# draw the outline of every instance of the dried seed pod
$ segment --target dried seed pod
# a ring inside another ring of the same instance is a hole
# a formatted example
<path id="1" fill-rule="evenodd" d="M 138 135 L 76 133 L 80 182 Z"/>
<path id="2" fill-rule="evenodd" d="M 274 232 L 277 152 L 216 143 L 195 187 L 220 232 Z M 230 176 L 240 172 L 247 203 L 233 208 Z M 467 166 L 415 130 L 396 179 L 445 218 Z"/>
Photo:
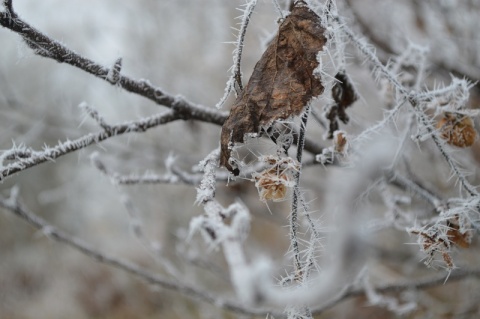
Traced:
<path id="1" fill-rule="evenodd" d="M 276 156 L 266 156 L 260 159 L 270 166 L 266 168 L 266 169 L 259 173 L 252 174 L 255 181 L 255 185 L 259 191 L 260 198 L 264 203 L 268 200 L 279 201 L 283 200 L 286 196 L 287 192 L 287 188 L 293 186 L 293 180 L 292 173 L 299 169 L 299 163 L 290 157 L 284 158 Z"/>
<path id="2" fill-rule="evenodd" d="M 472 146 L 476 139 L 477 134 L 474 128 L 474 124 L 472 119 L 466 115 L 455 113 L 445 112 L 442 119 L 437 123 L 437 129 L 441 132 L 441 137 L 446 140 L 448 144 L 463 148 Z"/>
<path id="3" fill-rule="evenodd" d="M 263 172 L 254 178 L 256 181 L 255 185 L 259 190 L 260 199 L 264 202 L 268 200 L 278 201 L 282 200 L 286 197 L 287 189 L 286 184 L 290 182 L 286 175 L 280 175 L 272 174 L 272 170 L 268 170 Z"/>

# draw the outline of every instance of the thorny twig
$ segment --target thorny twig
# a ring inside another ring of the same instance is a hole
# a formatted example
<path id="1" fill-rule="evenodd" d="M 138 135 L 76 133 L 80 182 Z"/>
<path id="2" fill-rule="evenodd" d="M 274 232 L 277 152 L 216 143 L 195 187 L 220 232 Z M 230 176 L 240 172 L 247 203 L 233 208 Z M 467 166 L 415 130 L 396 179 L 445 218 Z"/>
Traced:
<path id="1" fill-rule="evenodd" d="M 295 270 L 298 274 L 296 276 L 298 275 L 301 270 L 300 251 L 297 235 L 298 229 L 298 203 L 301 196 L 299 182 L 300 184 L 301 166 L 300 168 L 294 172 L 294 182 L 295 182 L 292 200 L 292 210 L 290 216 L 290 238 L 293 252 L 294 256 L 294 262 Z M 297 160 L 300 166 L 302 162 L 302 157 L 305 140 L 306 132 L 306 127 L 310 110 L 310 106 L 308 105 L 302 116 L 301 120 L 299 136 L 298 140 L 297 153 Z"/>
<path id="2" fill-rule="evenodd" d="M 247 3 L 245 9 L 241 11 L 243 11 L 242 20 L 240 24 L 239 34 L 237 36 L 236 46 L 234 52 L 234 56 L 233 58 L 234 64 L 232 67 L 232 73 L 226 85 L 225 91 L 223 96 L 216 106 L 217 108 L 221 108 L 226 101 L 232 90 L 235 89 L 237 97 L 243 90 L 243 85 L 241 69 L 241 62 L 245 36 L 250 19 L 256 5 L 257 0 L 252 0 Z"/>
<path id="3" fill-rule="evenodd" d="M 367 57 L 374 66 L 395 88 L 403 98 L 407 99 L 412 106 L 419 123 L 426 129 L 432 140 L 450 167 L 457 177 L 464 190 L 471 196 L 480 196 L 480 193 L 476 190 L 474 186 L 469 183 L 464 174 L 461 173 L 458 166 L 453 159 L 445 149 L 440 137 L 439 137 L 438 133 L 429 121 L 426 116 L 420 108 L 422 101 L 421 94 L 411 91 L 400 83 L 395 75 L 390 72 L 387 67 L 382 64 L 372 50 L 361 40 L 357 37 L 351 29 L 347 27 L 345 23 L 341 22 L 341 18 L 337 16 L 335 20 L 339 21 L 339 25 L 341 29 L 355 46 Z"/>

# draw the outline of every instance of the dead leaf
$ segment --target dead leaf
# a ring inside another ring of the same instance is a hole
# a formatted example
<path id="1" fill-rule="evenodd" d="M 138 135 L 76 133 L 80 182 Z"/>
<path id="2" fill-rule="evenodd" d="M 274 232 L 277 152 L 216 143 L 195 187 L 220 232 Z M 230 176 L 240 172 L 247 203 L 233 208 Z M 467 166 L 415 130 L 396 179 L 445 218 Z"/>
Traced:
<path id="1" fill-rule="evenodd" d="M 318 76 L 313 75 L 314 69 L 318 66 L 317 53 L 322 50 L 327 40 L 324 35 L 324 29 L 321 25 L 319 17 L 302 1 L 297 1 L 290 13 L 280 25 L 277 36 L 268 47 L 254 68 L 253 73 L 247 85 L 235 102 L 229 116 L 223 125 L 221 136 L 221 151 L 220 164 L 236 175 L 240 174 L 238 168 L 233 167 L 230 161 L 231 149 L 235 143 L 243 143 L 245 135 L 259 133 L 262 128 L 267 128 L 272 125 L 274 121 L 288 118 L 292 116 L 299 115 L 312 98 L 322 94 L 324 89 Z"/>
<path id="2" fill-rule="evenodd" d="M 358 98 L 358 96 L 346 74 L 344 71 L 340 71 L 335 77 L 336 82 L 332 88 L 332 97 L 335 103 L 331 106 L 329 111 L 326 116 L 330 123 L 329 127 L 328 138 L 333 138 L 334 134 L 339 128 L 337 119 L 341 120 L 344 124 L 348 124 L 349 118 L 346 112 L 346 108 L 352 105 Z"/>

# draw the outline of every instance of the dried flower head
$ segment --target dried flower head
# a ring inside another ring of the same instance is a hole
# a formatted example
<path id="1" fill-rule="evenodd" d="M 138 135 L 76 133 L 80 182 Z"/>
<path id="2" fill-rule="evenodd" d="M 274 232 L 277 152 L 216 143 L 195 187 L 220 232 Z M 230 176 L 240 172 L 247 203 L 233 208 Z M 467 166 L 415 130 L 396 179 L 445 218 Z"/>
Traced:
<path id="1" fill-rule="evenodd" d="M 454 145 L 458 147 L 469 147 L 476 141 L 477 134 L 474 128 L 473 120 L 469 117 L 465 115 L 456 113 L 445 112 L 442 119 L 438 122 L 437 127 L 441 134 L 442 138 L 446 140 L 448 144 Z"/>
<path id="2" fill-rule="evenodd" d="M 294 186 L 292 173 L 299 170 L 299 165 L 297 161 L 289 157 L 282 158 L 282 157 L 271 155 L 267 155 L 259 159 L 267 164 L 267 168 L 261 172 L 252 174 L 255 181 L 255 185 L 259 192 L 260 199 L 265 203 L 267 200 L 280 201 L 286 197 L 287 189 Z"/>

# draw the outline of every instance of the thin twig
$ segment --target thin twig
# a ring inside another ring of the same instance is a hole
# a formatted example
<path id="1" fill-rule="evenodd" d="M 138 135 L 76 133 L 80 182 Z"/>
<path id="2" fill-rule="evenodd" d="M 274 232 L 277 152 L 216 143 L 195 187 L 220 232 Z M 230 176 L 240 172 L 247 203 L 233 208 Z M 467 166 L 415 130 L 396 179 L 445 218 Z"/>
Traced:
<path id="1" fill-rule="evenodd" d="M 99 126 L 103 128 L 106 131 L 111 131 L 112 127 L 108 124 L 107 124 L 105 120 L 98 112 L 98 111 L 90 107 L 87 103 L 83 102 L 79 105 L 79 108 L 81 108 L 85 110 L 89 116 L 97 122 Z"/>
<path id="2" fill-rule="evenodd" d="M 244 12 L 242 18 L 240 25 L 239 33 L 237 37 L 236 46 L 233 59 L 234 63 L 232 67 L 232 74 L 227 82 L 224 94 L 220 101 L 216 105 L 217 108 L 221 108 L 226 101 L 232 90 L 232 89 L 236 89 L 235 84 L 237 84 L 238 88 L 236 91 L 237 97 L 243 90 L 243 85 L 241 69 L 241 63 L 242 55 L 244 44 L 244 40 L 249 22 L 257 2 L 257 0 L 251 0 L 243 11 Z"/>
<path id="3" fill-rule="evenodd" d="M 103 174 L 108 177 L 113 184 L 118 185 L 127 185 L 150 184 L 176 184 L 199 185 L 202 176 L 199 174 L 189 174 L 173 167 L 167 167 L 167 173 L 160 175 L 147 172 L 141 175 L 135 174 L 122 175 L 116 172 L 112 172 L 99 157 L 98 153 L 94 152 L 90 157 L 92 164 Z"/>
<path id="4" fill-rule="evenodd" d="M 290 239 L 294 256 L 294 264 L 296 272 L 299 272 L 301 269 L 300 254 L 300 250 L 298 242 L 297 234 L 298 207 L 298 202 L 301 195 L 299 186 L 302 166 L 301 165 L 306 133 L 306 127 L 310 111 L 310 107 L 308 104 L 301 118 L 301 121 L 299 135 L 297 146 L 297 160 L 300 166 L 300 167 L 294 174 L 294 178 L 295 182 L 292 201 L 292 210 L 290 216 Z"/>
<path id="5" fill-rule="evenodd" d="M 241 69 L 241 62 L 243 49 L 244 45 L 244 41 L 248 25 L 250 21 L 251 16 L 257 3 L 257 0 L 251 0 L 246 6 L 244 12 L 238 37 L 237 42 L 237 46 L 234 59 L 234 63 L 233 75 L 238 86 L 239 86 L 240 92 L 243 91 L 243 87 Z"/>

